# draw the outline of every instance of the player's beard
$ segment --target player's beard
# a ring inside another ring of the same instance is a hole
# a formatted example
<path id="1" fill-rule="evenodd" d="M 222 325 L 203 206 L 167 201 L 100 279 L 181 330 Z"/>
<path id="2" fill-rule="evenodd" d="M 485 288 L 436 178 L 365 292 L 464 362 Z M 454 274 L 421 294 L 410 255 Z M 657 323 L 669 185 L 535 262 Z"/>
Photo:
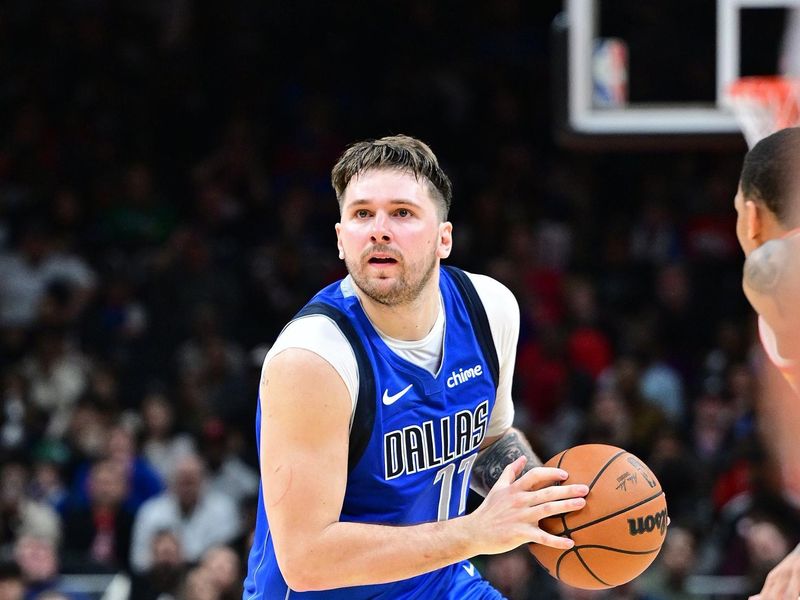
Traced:
<path id="1" fill-rule="evenodd" d="M 424 257 L 418 263 L 411 265 L 407 264 L 398 254 L 392 252 L 393 258 L 397 259 L 396 268 L 397 274 L 390 286 L 385 285 L 385 278 L 370 277 L 365 273 L 369 266 L 368 259 L 370 254 L 377 252 L 387 252 L 386 247 L 376 246 L 363 253 L 356 261 L 345 256 L 345 263 L 348 271 L 356 286 L 368 297 L 378 303 L 388 306 L 398 306 L 412 302 L 419 296 L 434 274 L 437 264 L 437 257 L 433 253 L 428 257 Z"/>

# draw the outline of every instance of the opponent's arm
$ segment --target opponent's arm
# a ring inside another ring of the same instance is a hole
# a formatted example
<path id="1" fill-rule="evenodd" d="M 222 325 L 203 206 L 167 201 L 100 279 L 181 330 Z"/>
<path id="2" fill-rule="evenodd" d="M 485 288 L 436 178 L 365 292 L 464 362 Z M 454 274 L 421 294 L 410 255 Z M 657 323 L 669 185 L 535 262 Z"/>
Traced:
<path id="1" fill-rule="evenodd" d="M 786 238 L 770 240 L 752 252 L 747 258 L 744 265 L 743 286 L 744 292 L 754 309 L 767 323 L 775 334 L 779 354 L 786 359 L 795 360 L 800 359 L 800 235 Z"/>
<path id="2" fill-rule="evenodd" d="M 523 473 L 542 465 L 540 460 L 535 454 L 525 436 L 518 429 L 511 427 L 502 435 L 486 439 L 481 446 L 481 450 L 474 464 L 470 486 L 474 490 L 480 494 L 485 496 L 500 477 L 505 468 L 520 457 L 525 457 L 526 461 Z"/>
<path id="3" fill-rule="evenodd" d="M 571 540 L 550 535 L 538 528 L 539 519 L 583 507 L 587 486 L 549 486 L 537 491 L 530 491 L 567 476 L 561 469 L 536 469 L 522 475 L 526 460 L 521 457 L 507 466 L 479 508 L 469 515 L 446 521 L 403 527 L 339 521 L 347 480 L 348 433 L 351 410 L 350 395 L 336 371 L 318 355 L 305 350 L 288 349 L 270 360 L 262 380 L 261 465 L 265 506 L 279 566 L 291 589 L 302 591 L 388 582 L 415 576 L 478 554 L 500 553 L 531 541 L 565 549 L 572 546 Z"/>
<path id="4" fill-rule="evenodd" d="M 764 587 L 759 594 L 750 597 L 750 600 L 768 600 L 780 598 L 797 598 L 800 594 L 800 545 L 793 550 L 782 561 L 771 570 L 766 579 Z"/>

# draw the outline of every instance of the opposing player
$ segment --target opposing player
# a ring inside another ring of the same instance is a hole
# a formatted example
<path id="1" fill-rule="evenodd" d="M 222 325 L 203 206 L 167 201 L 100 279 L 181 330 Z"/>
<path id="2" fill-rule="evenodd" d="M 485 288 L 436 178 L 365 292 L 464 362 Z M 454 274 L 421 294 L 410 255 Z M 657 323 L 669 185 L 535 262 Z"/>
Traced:
<path id="1" fill-rule="evenodd" d="M 543 468 L 520 432 L 512 428 L 513 408 L 510 392 L 519 325 L 519 309 L 511 293 L 497 281 L 439 265 L 452 251 L 452 225 L 446 220 L 452 194 L 450 182 L 428 146 L 412 137 L 396 136 L 354 144 L 340 157 L 331 174 L 340 208 L 340 221 L 335 227 L 340 258 L 344 260 L 350 276 L 323 289 L 285 328 L 264 361 L 257 419 L 263 485 L 244 598 L 383 598 L 492 599 L 501 597 L 467 561 L 473 555 L 505 552 L 529 541 L 569 549 L 573 541 L 545 533 L 537 525 L 541 518 L 583 507 L 586 485 L 557 485 L 568 475 L 561 469 Z M 477 510 L 465 515 L 468 486 L 486 495 Z"/>
<path id="2" fill-rule="evenodd" d="M 800 128 L 786 128 L 761 140 L 745 156 L 735 203 L 737 214 L 737 235 L 746 256 L 743 277 L 743 287 L 748 300 L 759 315 L 759 327 L 762 343 L 771 360 L 782 372 L 796 393 L 800 396 L 800 195 Z M 800 594 L 800 545 L 771 571 L 760 594 L 752 597 L 759 600 L 797 598 Z M 797 410 L 798 398 L 792 398 L 787 410 Z M 769 402 L 779 402 L 780 398 L 770 398 Z M 793 432 L 794 440 L 800 432 Z"/>

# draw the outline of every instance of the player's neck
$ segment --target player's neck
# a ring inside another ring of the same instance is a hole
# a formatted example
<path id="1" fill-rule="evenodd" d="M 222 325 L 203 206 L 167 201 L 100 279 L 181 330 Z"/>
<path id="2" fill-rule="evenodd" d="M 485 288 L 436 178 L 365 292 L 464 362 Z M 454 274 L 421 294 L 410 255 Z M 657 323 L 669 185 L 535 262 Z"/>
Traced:
<path id="1" fill-rule="evenodd" d="M 423 339 L 432 329 L 439 314 L 440 306 L 438 283 L 438 278 L 432 277 L 420 295 L 413 301 L 399 305 L 387 306 L 373 300 L 362 293 L 358 293 L 363 308 L 373 325 L 383 334 L 394 339 L 406 341 L 414 341 Z"/>
<path id="2" fill-rule="evenodd" d="M 780 236 L 781 239 L 793 238 L 794 237 L 800 235 L 800 225 L 795 227 L 791 227 L 783 232 Z"/>

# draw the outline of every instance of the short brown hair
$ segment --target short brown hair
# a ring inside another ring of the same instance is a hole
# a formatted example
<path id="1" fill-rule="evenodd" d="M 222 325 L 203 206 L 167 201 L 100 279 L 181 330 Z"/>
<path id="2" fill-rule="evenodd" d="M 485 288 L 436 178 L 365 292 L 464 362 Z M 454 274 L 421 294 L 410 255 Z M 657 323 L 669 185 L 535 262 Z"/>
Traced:
<path id="1" fill-rule="evenodd" d="M 742 192 L 746 199 L 762 202 L 777 218 L 780 223 L 789 227 L 797 226 L 797 212 L 800 208 L 796 205 L 799 182 L 798 171 L 800 167 L 800 127 L 793 127 L 780 130 L 759 141 L 745 156 L 740 181 Z"/>
<path id="2" fill-rule="evenodd" d="M 404 135 L 395 135 L 373 140 L 365 140 L 351 145 L 340 157 L 331 172 L 332 184 L 341 208 L 344 191 L 353 177 L 371 169 L 394 169 L 413 173 L 418 180 L 422 178 L 430 185 L 433 199 L 439 203 L 441 220 L 446 220 L 452 199 L 452 183 L 439 165 L 437 158 L 429 146 L 416 138 Z"/>

